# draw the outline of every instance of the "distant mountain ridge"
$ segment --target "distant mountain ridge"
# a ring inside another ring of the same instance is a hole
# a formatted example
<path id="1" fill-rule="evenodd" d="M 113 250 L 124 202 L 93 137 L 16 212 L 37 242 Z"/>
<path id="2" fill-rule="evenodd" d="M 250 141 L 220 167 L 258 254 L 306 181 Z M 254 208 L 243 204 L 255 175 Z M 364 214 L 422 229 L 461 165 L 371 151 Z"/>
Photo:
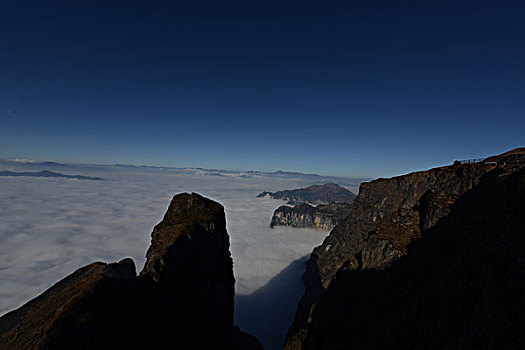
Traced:
<path id="1" fill-rule="evenodd" d="M 321 184 L 329 182 L 335 182 L 339 184 L 353 188 L 357 188 L 361 182 L 371 180 L 368 178 L 360 178 L 328 176 L 310 173 L 305 173 L 286 171 L 267 172 L 255 170 L 234 170 L 194 167 L 176 167 L 162 166 L 140 165 L 114 164 L 94 164 L 72 163 L 61 163 L 49 161 L 41 161 L 26 159 L 0 159 L 0 165 L 6 170 L 17 172 L 43 170 L 63 172 L 67 169 L 76 169 L 73 171 L 81 171 L 81 169 L 87 169 L 96 171 L 116 169 L 120 169 L 124 170 L 129 169 L 160 171 L 168 171 L 207 176 L 219 177 L 250 178 L 257 177 L 280 178 L 292 178 L 301 180 L 308 184 Z"/>
<path id="2" fill-rule="evenodd" d="M 29 177 L 43 177 L 50 178 L 48 177 L 63 178 L 83 180 L 88 180 L 103 181 L 103 179 L 99 177 L 86 176 L 82 175 L 68 175 L 51 171 L 45 170 L 37 172 L 22 172 L 4 171 L 0 171 L 0 176 L 9 177 L 22 177 L 20 176 Z"/>
<path id="3" fill-rule="evenodd" d="M 269 198 L 286 200 L 288 204 L 293 205 L 308 203 L 313 205 L 326 204 L 337 202 L 352 203 L 356 196 L 356 195 L 347 189 L 335 183 L 327 183 L 323 185 L 312 185 L 304 188 L 274 192 L 269 192 L 265 191 L 256 196 L 259 197 L 267 197 Z"/>

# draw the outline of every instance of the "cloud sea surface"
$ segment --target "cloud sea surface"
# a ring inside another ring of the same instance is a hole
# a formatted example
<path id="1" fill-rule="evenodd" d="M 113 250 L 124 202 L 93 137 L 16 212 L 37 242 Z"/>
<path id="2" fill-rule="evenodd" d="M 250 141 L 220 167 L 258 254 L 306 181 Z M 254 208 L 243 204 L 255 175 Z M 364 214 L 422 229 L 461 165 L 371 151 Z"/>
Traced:
<path id="1" fill-rule="evenodd" d="M 236 310 L 236 323 L 260 338 L 265 345 L 277 348 L 286 329 L 276 329 L 277 325 L 266 323 L 264 315 L 254 315 L 238 307 L 260 303 L 260 298 L 249 299 L 250 295 L 264 295 L 267 300 L 275 283 L 268 283 L 284 270 L 291 272 L 287 288 L 289 304 L 295 304 L 302 293 L 300 277 L 304 260 L 314 246 L 320 244 L 328 232 L 309 229 L 270 228 L 269 224 L 273 211 L 285 202 L 266 198 L 256 198 L 257 194 L 265 190 L 281 190 L 301 187 L 323 179 L 296 175 L 246 174 L 235 172 L 208 171 L 201 169 L 161 169 L 117 166 L 87 167 L 46 164 L 39 165 L 31 162 L 0 163 L 2 170 L 48 170 L 102 177 L 105 181 L 90 181 L 58 178 L 0 177 L 0 315 L 20 306 L 78 268 L 95 261 L 114 262 L 126 257 L 133 258 L 140 272 L 144 263 L 152 229 L 162 218 L 173 195 L 183 192 L 196 192 L 219 202 L 225 207 L 228 232 L 230 236 L 236 283 L 236 299 L 242 298 Z M 288 315 L 283 315 L 285 323 L 291 322 L 296 305 L 289 305 Z M 301 266 L 294 262 L 302 258 Z"/>

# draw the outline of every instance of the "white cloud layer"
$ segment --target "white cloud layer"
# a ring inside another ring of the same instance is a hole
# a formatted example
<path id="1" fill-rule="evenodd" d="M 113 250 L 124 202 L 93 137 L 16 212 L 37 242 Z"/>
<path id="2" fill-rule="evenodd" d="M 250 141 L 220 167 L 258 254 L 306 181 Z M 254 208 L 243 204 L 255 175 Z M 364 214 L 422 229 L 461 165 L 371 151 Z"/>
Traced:
<path id="1" fill-rule="evenodd" d="M 75 180 L 58 178 L 0 177 L 0 301 L 0 315 L 20 306 L 78 268 L 94 261 L 114 262 L 128 256 L 135 260 L 139 272 L 143 267 L 152 229 L 162 218 L 173 195 L 182 192 L 197 192 L 224 205 L 227 217 L 227 226 L 230 237 L 238 297 L 249 295 L 266 284 L 294 261 L 310 253 L 313 247 L 320 244 L 327 232 L 305 229 L 269 228 L 272 212 L 284 202 L 263 198 L 254 198 L 264 190 L 279 190 L 295 188 L 309 184 L 307 179 L 302 178 L 255 175 L 251 177 L 211 175 L 202 171 L 156 169 L 92 167 L 79 168 L 60 167 L 61 173 L 100 176 L 104 181 Z M 243 328 L 253 331 L 256 336 L 262 315 L 257 315 L 258 323 L 243 310 L 236 310 L 237 323 Z M 279 344 L 282 331 L 278 334 L 264 325 L 266 335 L 258 335 L 264 343 Z M 300 270 L 295 269 L 293 297 L 296 302 L 301 293 Z M 291 320 L 294 311 L 289 311 L 286 317 Z"/>

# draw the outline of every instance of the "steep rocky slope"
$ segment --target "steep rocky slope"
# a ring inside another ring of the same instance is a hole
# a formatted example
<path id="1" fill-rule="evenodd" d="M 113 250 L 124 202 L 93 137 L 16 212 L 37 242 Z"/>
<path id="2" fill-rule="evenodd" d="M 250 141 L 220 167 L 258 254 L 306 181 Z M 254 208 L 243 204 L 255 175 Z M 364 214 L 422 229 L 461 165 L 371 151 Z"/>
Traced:
<path id="1" fill-rule="evenodd" d="M 272 217 L 270 225 L 273 229 L 274 226 L 286 226 L 312 228 L 329 231 L 335 227 L 337 223 L 346 217 L 351 214 L 351 204 L 345 203 L 332 203 L 328 204 L 321 204 L 315 207 L 308 204 L 301 204 L 293 207 L 287 206 L 282 206 L 275 210 Z"/>
<path id="2" fill-rule="evenodd" d="M 0 348 L 5 349 L 113 349 L 119 348 L 140 349 L 162 348 L 235 349 L 261 349 L 256 339 L 241 332 L 233 323 L 234 279 L 224 212 L 222 205 L 195 194 L 181 194 L 174 197 L 163 220 L 154 228 L 145 266 L 140 275 L 136 277 L 135 266 L 130 258 L 114 264 L 93 263 L 78 270 L 20 308 L 0 318 Z"/>
<path id="3" fill-rule="evenodd" d="M 345 188 L 333 183 L 329 183 L 322 185 L 314 185 L 299 189 L 280 191 L 272 193 L 273 192 L 262 192 L 256 197 L 269 197 L 269 198 L 286 200 L 288 204 L 293 205 L 307 203 L 315 205 L 322 204 L 326 204 L 334 202 L 339 202 L 352 203 L 356 196 L 355 194 Z"/>
<path id="4" fill-rule="evenodd" d="M 303 278 L 306 290 L 297 310 L 296 318 L 288 333 L 285 349 L 378 348 L 435 348 L 494 347 L 498 342 L 509 347 L 524 343 L 523 335 L 525 295 L 524 274 L 525 192 L 525 149 L 519 149 L 477 164 L 460 164 L 362 184 L 351 215 L 337 226 L 319 247 L 314 250 Z"/>

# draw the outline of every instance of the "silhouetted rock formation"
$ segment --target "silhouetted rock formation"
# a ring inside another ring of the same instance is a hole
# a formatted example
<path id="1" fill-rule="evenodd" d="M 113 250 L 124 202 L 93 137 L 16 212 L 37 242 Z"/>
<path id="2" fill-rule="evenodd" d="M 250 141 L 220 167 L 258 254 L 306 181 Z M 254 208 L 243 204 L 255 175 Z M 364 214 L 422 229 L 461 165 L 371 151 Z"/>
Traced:
<path id="1" fill-rule="evenodd" d="M 272 217 L 270 225 L 273 229 L 274 226 L 289 226 L 301 228 L 314 228 L 328 231 L 334 228 L 338 222 L 348 216 L 351 212 L 352 205 L 347 203 L 331 203 L 329 204 L 321 204 L 315 207 L 308 204 L 301 204 L 293 207 L 287 206 L 282 206 L 275 210 Z"/>
<path id="2" fill-rule="evenodd" d="M 306 291 L 298 307 L 295 321 L 288 333 L 285 349 L 400 348 L 523 348 L 525 344 L 525 263 L 525 149 L 518 149 L 476 164 L 456 165 L 362 184 L 351 215 L 337 226 L 319 247 L 315 248 L 304 276 Z"/>
<path id="3" fill-rule="evenodd" d="M 174 197 L 163 220 L 154 228 L 145 266 L 140 275 L 136 276 L 134 262 L 129 258 L 115 264 L 93 263 L 78 270 L 20 308 L 5 315 L 0 320 L 0 348 L 5 349 L 154 349 L 170 348 L 191 349 L 263 349 L 255 338 L 245 334 L 233 325 L 234 279 L 224 212 L 222 205 L 196 194 L 180 194 Z"/>
<path id="4" fill-rule="evenodd" d="M 314 205 L 321 204 L 326 204 L 334 202 L 339 202 L 352 203 L 356 196 L 350 191 L 334 183 L 328 183 L 323 185 L 312 185 L 305 188 L 299 189 L 280 191 L 272 193 L 266 191 L 259 194 L 257 197 L 269 197 L 269 198 L 286 200 L 291 205 L 309 203 Z"/>

